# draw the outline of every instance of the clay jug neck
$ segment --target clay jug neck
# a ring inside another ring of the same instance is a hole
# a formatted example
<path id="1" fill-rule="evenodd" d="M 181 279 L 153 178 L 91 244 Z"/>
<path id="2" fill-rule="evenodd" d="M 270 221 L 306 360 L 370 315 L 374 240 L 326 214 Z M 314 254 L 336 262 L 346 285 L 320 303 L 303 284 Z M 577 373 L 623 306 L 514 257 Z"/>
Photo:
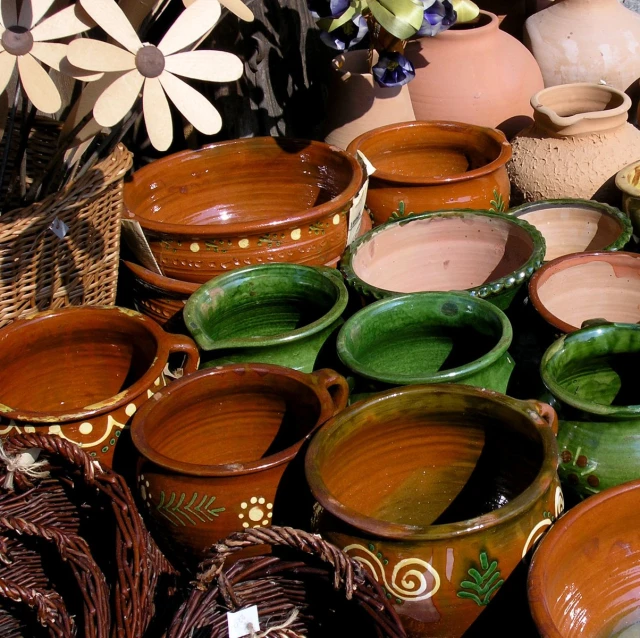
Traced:
<path id="1" fill-rule="evenodd" d="M 481 10 L 478 20 L 474 23 L 466 23 L 456 24 L 449 29 L 438 34 L 437 38 L 444 41 L 467 41 L 484 38 L 491 37 L 499 32 L 499 20 L 496 14 Z"/>
<path id="2" fill-rule="evenodd" d="M 608 86 L 586 83 L 577 83 L 556 86 L 544 89 L 532 97 L 531 104 L 534 109 L 534 119 L 537 126 L 553 136 L 561 137 L 585 135 L 607 132 L 626 124 L 631 102 L 630 98 L 623 92 Z"/>
<path id="3" fill-rule="evenodd" d="M 578 9 L 588 11 L 602 9 L 609 10 L 613 9 L 626 8 L 617 0 L 561 0 L 558 5 L 565 9 Z"/>

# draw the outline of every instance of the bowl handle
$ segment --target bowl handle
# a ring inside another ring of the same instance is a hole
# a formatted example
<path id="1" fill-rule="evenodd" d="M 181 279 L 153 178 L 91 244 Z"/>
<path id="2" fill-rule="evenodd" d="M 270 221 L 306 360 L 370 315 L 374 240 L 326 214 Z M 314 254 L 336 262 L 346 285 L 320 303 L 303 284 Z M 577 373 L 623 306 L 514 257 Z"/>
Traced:
<path id="1" fill-rule="evenodd" d="M 335 282 L 344 283 L 344 279 L 340 271 L 336 268 L 325 266 L 314 266 L 321 274 Z"/>
<path id="2" fill-rule="evenodd" d="M 330 369 L 321 369 L 312 373 L 318 380 L 319 384 L 326 389 L 330 395 L 334 405 L 334 409 L 331 416 L 334 416 L 345 408 L 347 404 L 349 395 L 349 387 L 345 378 L 336 372 Z"/>
<path id="3" fill-rule="evenodd" d="M 186 355 L 186 360 L 183 367 L 184 374 L 188 374 L 197 371 L 200 361 L 200 357 L 198 349 L 194 342 L 187 336 L 167 334 L 167 336 L 170 342 L 169 349 L 169 354 L 176 353 L 182 353 Z"/>
<path id="4" fill-rule="evenodd" d="M 558 433 L 558 418 L 555 410 L 548 404 L 538 401 L 533 400 L 529 402 L 538 415 L 546 422 L 556 436 Z"/>

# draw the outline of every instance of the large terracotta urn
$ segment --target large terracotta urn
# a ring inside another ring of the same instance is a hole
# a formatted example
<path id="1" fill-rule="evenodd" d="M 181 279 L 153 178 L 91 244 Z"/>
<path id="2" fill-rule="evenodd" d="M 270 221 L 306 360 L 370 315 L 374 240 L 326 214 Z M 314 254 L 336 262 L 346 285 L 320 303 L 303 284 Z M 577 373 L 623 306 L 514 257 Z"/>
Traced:
<path id="1" fill-rule="evenodd" d="M 617 0 L 562 0 L 529 17 L 526 22 L 524 40 L 539 64 L 546 86 L 580 82 L 604 83 L 624 91 L 633 85 L 640 77 L 640 59 L 638 52 L 640 45 L 640 15 L 626 8 Z"/>
<path id="2" fill-rule="evenodd" d="M 545 199 L 579 198 L 595 200 L 615 205 L 620 197 L 615 185 L 616 172 L 640 156 L 640 131 L 627 121 L 631 100 L 625 93 L 612 87 L 597 84 L 579 83 L 547 88 L 534 95 L 531 102 L 535 110 L 534 123 L 512 140 L 512 158 L 507 166 L 512 185 L 512 200 L 538 201 Z"/>
<path id="3" fill-rule="evenodd" d="M 407 44 L 406 54 L 416 68 L 416 77 L 408 84 L 416 119 L 421 120 L 453 120 L 502 130 L 509 138 L 531 123 L 532 113 L 529 97 L 543 88 L 543 80 L 537 64 L 528 50 L 517 40 L 499 29 L 498 16 L 482 10 L 478 22 L 457 25 L 435 37 L 424 37 Z"/>

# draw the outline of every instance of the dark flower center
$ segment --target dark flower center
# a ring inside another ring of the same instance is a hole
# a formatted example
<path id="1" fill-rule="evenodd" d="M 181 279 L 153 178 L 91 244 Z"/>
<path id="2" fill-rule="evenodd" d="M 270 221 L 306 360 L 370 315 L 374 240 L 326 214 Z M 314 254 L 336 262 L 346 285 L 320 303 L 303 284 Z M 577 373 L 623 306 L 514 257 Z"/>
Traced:
<path id="1" fill-rule="evenodd" d="M 396 61 L 391 61 L 387 63 L 387 68 L 389 71 L 393 71 L 397 69 L 399 67 L 399 63 Z"/>
<path id="2" fill-rule="evenodd" d="M 165 67 L 165 61 L 164 54 L 156 47 L 152 45 L 142 47 L 137 53 L 135 60 L 136 66 L 141 75 L 147 78 L 155 78 L 162 74 Z"/>
<path id="3" fill-rule="evenodd" d="M 33 37 L 28 29 L 17 25 L 6 28 L 2 35 L 1 40 L 3 48 L 9 53 L 15 56 L 20 56 L 25 55 L 31 51 L 34 42 Z"/>

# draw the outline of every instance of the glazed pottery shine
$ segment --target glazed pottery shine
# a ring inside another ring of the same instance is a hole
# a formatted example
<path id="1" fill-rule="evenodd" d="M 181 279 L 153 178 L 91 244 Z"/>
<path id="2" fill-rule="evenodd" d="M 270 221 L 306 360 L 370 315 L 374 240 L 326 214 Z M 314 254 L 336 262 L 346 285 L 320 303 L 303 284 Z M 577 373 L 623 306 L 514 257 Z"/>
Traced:
<path id="1" fill-rule="evenodd" d="M 320 142 L 268 137 L 256 137 L 217 143 L 195 151 L 185 151 L 157 160 L 137 171 L 124 189 L 125 217 L 140 223 L 164 276 L 178 280 L 204 283 L 218 274 L 244 266 L 281 262 L 305 263 L 311 265 L 335 265 L 346 245 L 350 215 L 356 218 L 360 205 L 358 196 L 366 179 L 359 163 L 350 154 Z"/>
<path id="2" fill-rule="evenodd" d="M 353 243 L 347 248 L 340 265 L 349 285 L 367 301 L 404 293 L 431 291 L 465 291 L 474 296 L 489 300 L 501 309 L 507 308 L 517 291 L 542 264 L 545 248 L 544 240 L 539 232 L 527 222 L 498 213 L 462 210 L 427 213 L 391 221 L 374 229 Z"/>
<path id="3" fill-rule="evenodd" d="M 164 537 L 171 541 L 179 554 L 201 557 L 207 548 L 237 530 L 270 526 L 273 520 L 286 525 L 301 505 L 299 490 L 305 485 L 301 467 L 295 468 L 292 464 L 302 445 L 321 424 L 345 407 L 349 388 L 341 376 L 330 370 L 320 370 L 310 375 L 277 366 L 257 364 L 241 364 L 204 370 L 182 378 L 159 392 L 154 399 L 136 414 L 132 424 L 132 439 L 142 458 L 138 467 L 138 489 L 143 502 Z"/>
<path id="4" fill-rule="evenodd" d="M 117 441 L 137 410 L 165 384 L 163 372 L 171 353 L 184 353 L 187 358 L 184 371 L 188 373 L 197 369 L 199 359 L 196 345 L 187 337 L 167 334 L 152 320 L 132 310 L 114 307 L 91 307 L 87 306 L 42 312 L 14 322 L 0 332 L 0 351 L 2 355 L 0 378 L 0 435 L 27 432 L 55 434 L 78 445 L 103 464 L 111 466 Z"/>
<path id="5" fill-rule="evenodd" d="M 510 187 L 506 165 L 511 156 L 511 148 L 503 134 L 497 130 L 455 122 L 410 122 L 382 127 L 361 135 L 350 144 L 348 149 L 352 154 L 362 153 L 376 170 L 372 173 L 369 169 L 370 176 L 366 202 L 377 224 L 385 223 L 390 217 L 402 217 L 412 213 L 445 209 L 470 208 L 504 211 L 509 207 Z"/>
<path id="6" fill-rule="evenodd" d="M 555 414 L 549 406 L 533 401 L 521 402 L 497 393 L 459 385 L 428 385 L 399 388 L 354 404 L 323 426 L 313 438 L 306 455 L 306 476 L 317 502 L 316 525 L 321 534 L 371 570 L 392 600 L 409 637 L 450 638 L 462 636 L 563 509 L 563 500 L 556 472 L 558 460 L 554 431 Z"/>
<path id="7" fill-rule="evenodd" d="M 348 294 L 339 272 L 330 268 L 315 268 L 290 264 L 272 264 L 242 268 L 212 280 L 197 290 L 188 300 L 184 310 L 185 323 L 201 349 L 206 351 L 206 365 L 210 366 L 239 361 L 277 364 L 308 372 L 312 371 L 321 348 L 344 321 L 341 316 L 347 305 Z"/>
<path id="8" fill-rule="evenodd" d="M 577 505 L 559 520 L 545 537 L 536 551 L 531 566 L 528 583 L 528 594 L 532 615 L 542 638 L 636 638 L 640 629 L 640 481 L 634 481 L 608 490 Z"/>
<path id="9" fill-rule="evenodd" d="M 512 337 L 512 328 L 506 315 L 491 303 L 464 294 L 444 293 L 415 293 L 381 300 L 366 307 L 348 319 L 338 335 L 337 348 L 340 359 L 356 375 L 357 391 L 380 390 L 389 386 L 428 383 L 461 383 L 505 392 L 515 363 L 508 352 Z"/>
<path id="10" fill-rule="evenodd" d="M 640 326 L 634 324 L 604 323 L 585 328 L 560 338 L 544 354 L 541 364 L 542 381 L 554 398 L 560 419 L 558 437 L 558 445 L 561 457 L 559 472 L 561 480 L 583 498 L 619 484 L 640 478 L 640 403 L 638 399 L 638 370 L 640 363 Z"/>
<path id="11" fill-rule="evenodd" d="M 544 320 L 560 332 L 573 332 L 579 329 L 585 321 L 596 319 L 625 323 L 640 323 L 640 255 L 626 252 L 611 253 L 581 253 L 564 256 L 546 264 L 534 274 L 529 285 L 529 297 L 534 307 Z"/>
<path id="12" fill-rule="evenodd" d="M 627 121 L 631 100 L 626 94 L 610 86 L 583 83 L 557 86 L 540 91 L 530 99 L 535 111 L 533 126 L 526 129 L 512 140 L 512 158 L 507 167 L 513 188 L 512 198 L 527 201 L 564 198 L 594 199 L 614 205 L 620 198 L 615 185 L 616 172 L 637 158 L 640 145 L 640 131 Z"/>

